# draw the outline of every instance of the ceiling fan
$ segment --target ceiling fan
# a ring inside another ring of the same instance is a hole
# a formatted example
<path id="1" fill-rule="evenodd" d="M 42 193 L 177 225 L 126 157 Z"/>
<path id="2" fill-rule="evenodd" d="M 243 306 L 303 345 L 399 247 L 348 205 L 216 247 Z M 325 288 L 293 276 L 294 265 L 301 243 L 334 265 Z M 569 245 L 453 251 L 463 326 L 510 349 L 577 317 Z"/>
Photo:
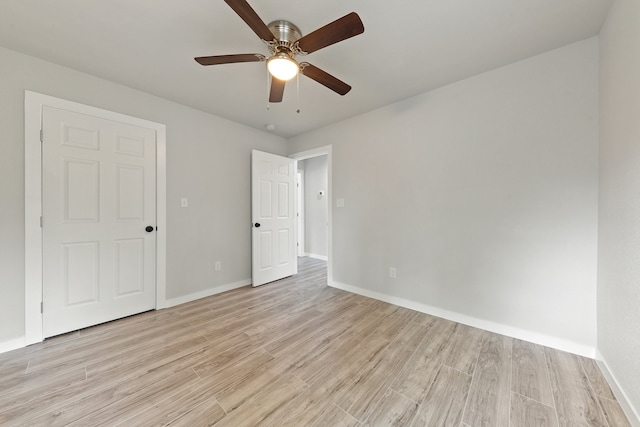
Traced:
<path id="1" fill-rule="evenodd" d="M 267 45 L 271 53 L 270 58 L 260 54 L 239 54 L 199 57 L 193 58 L 201 65 L 214 65 L 245 62 L 261 62 L 266 61 L 268 70 L 272 77 L 269 98 L 269 102 L 276 103 L 282 101 L 286 81 L 291 79 L 300 73 L 341 95 L 348 93 L 352 89 L 349 85 L 317 67 L 307 62 L 298 63 L 295 58 L 298 55 L 305 55 L 360 34 L 364 32 L 364 26 L 358 15 L 354 11 L 304 36 L 296 26 L 290 22 L 283 20 L 278 20 L 266 25 L 257 14 L 245 0 L 224 0 Z"/>

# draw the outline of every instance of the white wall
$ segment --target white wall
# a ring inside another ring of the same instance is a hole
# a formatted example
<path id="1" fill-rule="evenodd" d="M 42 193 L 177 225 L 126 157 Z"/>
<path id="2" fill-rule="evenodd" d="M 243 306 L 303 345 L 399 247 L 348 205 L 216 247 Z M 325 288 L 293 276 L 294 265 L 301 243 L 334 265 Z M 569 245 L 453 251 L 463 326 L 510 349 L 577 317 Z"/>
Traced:
<path id="1" fill-rule="evenodd" d="M 278 154 L 286 153 L 286 143 L 282 138 L 262 132 L 126 87 L 8 50 L 0 48 L 0 213 L 0 344 L 14 342 L 24 336 L 24 95 L 26 89 L 157 122 L 167 124 L 167 298 L 179 298 L 207 291 L 216 286 L 248 280 L 250 276 L 250 176 L 250 153 L 253 148 Z M 181 197 L 189 197 L 189 207 L 185 209 L 179 207 Z M 222 261 L 223 271 L 214 272 L 214 260 Z"/>
<path id="2" fill-rule="evenodd" d="M 333 279 L 336 285 L 378 296 L 491 329 L 583 354 L 593 355 L 596 342 L 596 269 L 598 172 L 598 39 L 591 38 L 397 103 L 363 115 L 290 139 L 290 154 L 333 142 Z M 335 198 L 345 198 L 345 208 L 335 208 Z M 389 266 L 397 267 L 397 279 L 389 278 Z"/>
<path id="3" fill-rule="evenodd" d="M 328 255 L 328 202 L 327 193 L 328 189 L 327 170 L 327 155 L 310 158 L 297 163 L 303 166 L 305 173 L 304 178 L 305 210 L 305 245 L 304 252 L 309 255 L 320 258 L 326 258 Z M 323 191 L 325 195 L 320 198 L 319 191 Z"/>
<path id="4" fill-rule="evenodd" d="M 600 35 L 600 95 L 600 188 L 598 266 L 598 349 L 609 370 L 626 396 L 628 402 L 634 407 L 636 423 L 640 424 L 640 205 L 640 4 L 637 0 L 616 0 Z"/>

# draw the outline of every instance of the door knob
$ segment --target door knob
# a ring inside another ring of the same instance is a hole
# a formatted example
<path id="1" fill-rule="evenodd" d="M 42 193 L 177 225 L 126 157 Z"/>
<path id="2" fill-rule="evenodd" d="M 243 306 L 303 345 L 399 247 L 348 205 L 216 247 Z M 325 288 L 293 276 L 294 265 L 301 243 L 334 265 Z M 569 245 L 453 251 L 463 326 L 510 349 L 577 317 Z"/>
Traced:
<path id="1" fill-rule="evenodd" d="M 256 223 L 253 225 L 257 228 L 258 228 L 262 225 L 260 223 Z"/>
<path id="2" fill-rule="evenodd" d="M 152 226 L 147 226 L 145 229 L 146 232 L 152 232 L 154 229 L 154 227 Z"/>

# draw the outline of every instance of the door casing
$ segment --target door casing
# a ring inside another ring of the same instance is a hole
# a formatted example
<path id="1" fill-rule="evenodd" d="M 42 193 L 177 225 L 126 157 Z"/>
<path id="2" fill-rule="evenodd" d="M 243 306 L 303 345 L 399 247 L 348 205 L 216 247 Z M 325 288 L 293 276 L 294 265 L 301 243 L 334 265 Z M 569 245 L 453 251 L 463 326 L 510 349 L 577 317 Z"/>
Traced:
<path id="1" fill-rule="evenodd" d="M 156 213 L 157 217 L 156 254 L 156 309 L 166 308 L 166 126 L 161 124 L 30 91 L 25 91 L 25 346 L 43 341 L 42 306 L 43 287 L 42 278 L 43 267 L 41 215 L 42 215 L 42 159 L 41 132 L 43 106 L 48 106 L 130 124 L 155 130 L 156 134 Z"/>

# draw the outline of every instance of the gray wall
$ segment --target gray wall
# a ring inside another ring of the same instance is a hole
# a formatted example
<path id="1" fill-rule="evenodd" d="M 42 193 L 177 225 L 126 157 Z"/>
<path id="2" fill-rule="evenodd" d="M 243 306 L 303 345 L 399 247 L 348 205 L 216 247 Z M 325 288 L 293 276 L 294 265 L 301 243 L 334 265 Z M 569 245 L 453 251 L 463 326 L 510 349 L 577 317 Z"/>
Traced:
<path id="1" fill-rule="evenodd" d="M 304 170 L 305 217 L 305 245 L 304 252 L 312 256 L 327 257 L 328 253 L 328 195 L 327 156 L 323 155 L 298 162 L 299 168 Z M 319 191 L 324 191 L 325 196 L 319 197 Z"/>
<path id="2" fill-rule="evenodd" d="M 253 148 L 285 155 L 286 143 L 282 138 L 262 132 L 126 87 L 8 50 L 0 48 L 0 290 L 0 344 L 24 337 L 24 93 L 26 89 L 165 124 L 167 131 L 167 299 L 208 290 L 217 285 L 232 283 L 250 278 L 250 196 L 250 153 Z M 189 208 L 180 209 L 180 197 L 189 197 Z M 214 272 L 214 260 L 223 261 L 223 271 Z"/>
<path id="3" fill-rule="evenodd" d="M 592 354 L 596 343 L 596 266 L 598 178 L 598 38 L 591 38 L 397 103 L 291 139 L 290 154 L 333 143 L 333 281 L 436 308 L 500 326 L 529 339 Z M 335 198 L 345 198 L 345 208 L 335 208 Z M 397 267 L 397 279 L 389 278 L 390 266 Z"/>
<path id="4" fill-rule="evenodd" d="M 640 15 L 640 3 L 636 0 L 616 0 L 600 35 L 601 66 L 600 71 L 600 180 L 598 274 L 598 348 L 610 371 L 626 394 L 629 401 L 635 408 L 636 420 L 640 420 L 640 196 L 640 32 L 638 19 Z"/>

